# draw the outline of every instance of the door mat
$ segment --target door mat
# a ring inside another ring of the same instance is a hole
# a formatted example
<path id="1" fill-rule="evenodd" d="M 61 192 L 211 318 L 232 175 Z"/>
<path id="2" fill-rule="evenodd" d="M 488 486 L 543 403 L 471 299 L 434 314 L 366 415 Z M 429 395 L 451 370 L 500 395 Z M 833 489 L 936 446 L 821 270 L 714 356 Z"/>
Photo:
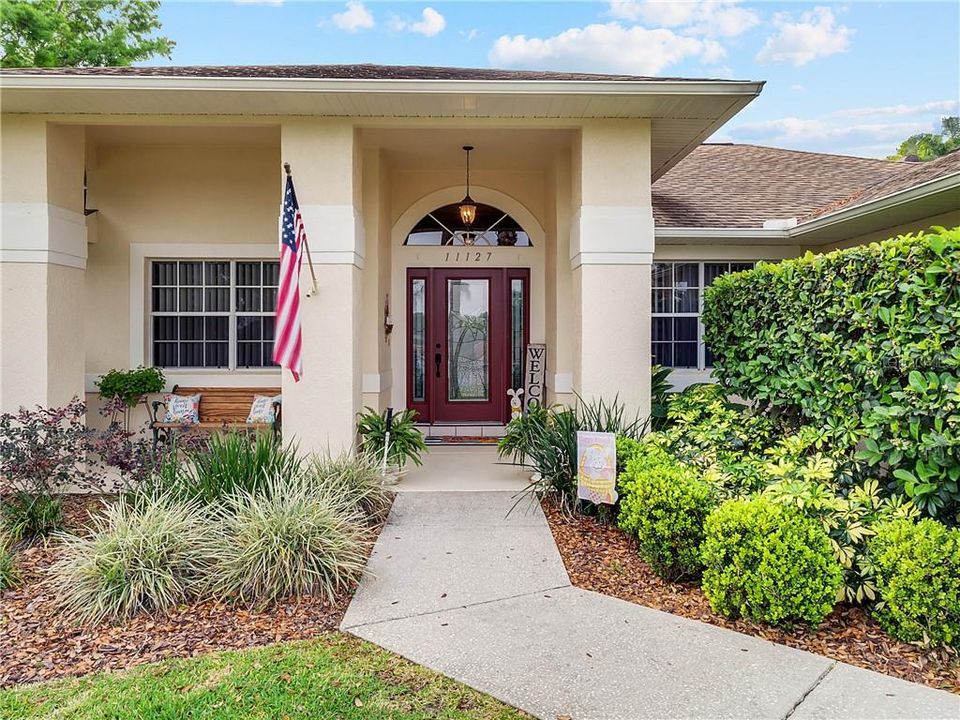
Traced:
<path id="1" fill-rule="evenodd" d="M 426 444 L 431 445 L 495 445 L 499 442 L 500 438 L 495 437 L 473 436 L 435 436 L 424 438 Z"/>

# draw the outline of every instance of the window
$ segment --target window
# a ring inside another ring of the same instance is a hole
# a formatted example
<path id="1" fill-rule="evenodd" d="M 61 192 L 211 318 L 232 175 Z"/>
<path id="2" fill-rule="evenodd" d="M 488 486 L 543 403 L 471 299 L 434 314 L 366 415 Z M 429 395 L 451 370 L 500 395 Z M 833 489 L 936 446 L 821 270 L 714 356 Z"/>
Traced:
<path id="1" fill-rule="evenodd" d="M 703 369 L 712 368 L 713 356 L 703 342 L 703 329 L 700 319 L 704 289 L 722 274 L 754 268 L 754 262 L 656 262 L 652 270 L 652 343 L 654 362 L 665 367 Z"/>
<path id="2" fill-rule="evenodd" d="M 498 208 L 478 202 L 475 219 L 469 228 L 464 225 L 460 217 L 458 204 L 451 204 L 436 209 L 422 218 L 408 235 L 404 244 L 412 246 L 469 246 L 488 247 L 492 246 L 531 247 L 532 243 L 529 236 L 511 216 Z"/>
<path id="3" fill-rule="evenodd" d="M 167 260 L 151 262 L 150 343 L 153 365 L 168 368 L 217 368 L 226 369 L 272 367 L 272 347 L 274 335 L 274 315 L 279 275 L 279 262 L 254 260 L 235 261 L 219 260 Z"/>

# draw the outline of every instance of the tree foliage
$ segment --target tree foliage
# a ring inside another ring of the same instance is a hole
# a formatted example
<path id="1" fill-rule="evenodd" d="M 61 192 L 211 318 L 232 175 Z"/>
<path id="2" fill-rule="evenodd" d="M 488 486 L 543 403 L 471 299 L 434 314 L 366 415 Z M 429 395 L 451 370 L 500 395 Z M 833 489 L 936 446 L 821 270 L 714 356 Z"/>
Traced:
<path id="1" fill-rule="evenodd" d="M 913 155 L 921 161 L 931 160 L 940 157 L 960 148 L 960 117 L 954 116 L 941 118 L 941 133 L 923 133 L 912 135 L 900 144 L 896 153 L 887 158 L 891 160 L 900 160 Z"/>
<path id="2" fill-rule="evenodd" d="M 170 57 L 174 42 L 167 37 L 153 35 L 162 26 L 158 17 L 159 0 L 0 0 L 0 37 L 3 55 L 0 61 L 1 67 L 51 67 L 124 66 L 156 56 Z"/>

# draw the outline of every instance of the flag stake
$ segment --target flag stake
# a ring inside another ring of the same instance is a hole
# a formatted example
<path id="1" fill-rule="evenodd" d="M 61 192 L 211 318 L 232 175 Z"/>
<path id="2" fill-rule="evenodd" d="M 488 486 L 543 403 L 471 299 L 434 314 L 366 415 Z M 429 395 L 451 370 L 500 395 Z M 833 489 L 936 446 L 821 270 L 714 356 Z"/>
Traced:
<path id="1" fill-rule="evenodd" d="M 315 295 L 318 291 L 318 285 L 314 267 L 307 237 L 304 236 L 303 244 L 306 251 L 307 258 L 312 280 L 312 289 L 306 293 L 307 298 Z M 290 163 L 284 161 L 283 167 L 287 176 L 291 176 L 292 174 Z"/>

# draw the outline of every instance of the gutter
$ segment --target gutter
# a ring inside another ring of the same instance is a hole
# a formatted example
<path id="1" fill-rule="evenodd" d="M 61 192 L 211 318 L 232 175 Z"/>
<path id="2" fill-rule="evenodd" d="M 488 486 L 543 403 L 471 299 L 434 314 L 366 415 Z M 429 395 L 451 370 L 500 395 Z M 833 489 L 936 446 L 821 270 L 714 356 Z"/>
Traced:
<path id="1" fill-rule="evenodd" d="M 402 94 L 407 93 L 438 94 L 462 93 L 469 94 L 610 95 L 757 95 L 763 87 L 763 82 L 745 81 L 624 81 L 436 80 L 366 80 L 334 78 L 272 78 L 240 77 L 102 76 L 46 74 L 42 75 L 16 75 L 9 72 L 0 74 L 0 88 L 30 90 L 70 89 L 75 90 L 187 90 L 346 93 Z"/>
<path id="2" fill-rule="evenodd" d="M 671 227 L 655 227 L 655 239 L 660 240 L 688 240 L 692 239 L 710 241 L 733 239 L 740 240 L 755 240 L 762 241 L 767 240 L 780 241 L 790 239 L 790 231 L 786 229 L 750 228 L 735 228 Z"/>

